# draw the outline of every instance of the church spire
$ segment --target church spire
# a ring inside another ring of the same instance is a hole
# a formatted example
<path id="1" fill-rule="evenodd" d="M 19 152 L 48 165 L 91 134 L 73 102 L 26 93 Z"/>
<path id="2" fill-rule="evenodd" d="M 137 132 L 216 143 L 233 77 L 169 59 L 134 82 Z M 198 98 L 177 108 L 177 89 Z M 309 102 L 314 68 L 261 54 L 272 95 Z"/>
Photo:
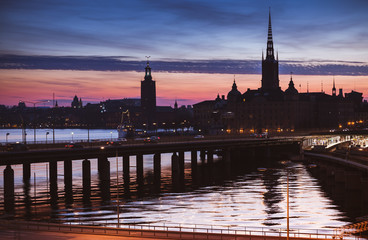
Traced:
<path id="1" fill-rule="evenodd" d="M 270 60 L 274 60 L 274 52 L 273 43 L 272 30 L 271 17 L 271 13 L 269 8 L 269 19 L 268 30 L 267 47 L 267 52 L 266 59 Z"/>
<path id="2" fill-rule="evenodd" d="M 335 96 L 336 96 L 336 90 L 335 83 L 335 79 L 333 76 L 333 82 L 332 95 Z"/>
<path id="3" fill-rule="evenodd" d="M 272 31 L 271 16 L 271 12 L 269 8 L 268 36 L 267 39 L 267 46 L 265 59 L 262 59 L 262 85 L 261 89 L 265 91 L 269 91 L 276 90 L 278 91 L 281 90 L 279 84 L 279 76 L 278 57 L 277 55 L 277 59 L 275 59 L 275 55 L 273 43 Z"/>

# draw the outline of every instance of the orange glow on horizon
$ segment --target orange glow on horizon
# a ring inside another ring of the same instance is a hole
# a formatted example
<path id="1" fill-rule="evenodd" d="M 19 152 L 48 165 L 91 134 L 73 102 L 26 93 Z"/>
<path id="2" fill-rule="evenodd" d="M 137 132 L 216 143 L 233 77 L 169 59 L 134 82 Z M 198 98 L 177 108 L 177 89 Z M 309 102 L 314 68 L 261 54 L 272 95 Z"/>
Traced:
<path id="1" fill-rule="evenodd" d="M 65 100 L 63 105 L 68 106 L 75 94 L 81 98 L 84 104 L 88 102 L 98 102 L 110 99 L 135 98 L 140 98 L 140 83 L 143 79 L 144 73 L 130 71 L 126 72 L 100 71 L 45 70 L 0 70 L 0 80 L 2 91 L 0 99 L 0 104 L 10 105 L 14 105 L 18 104 L 19 100 L 26 101 L 36 101 L 42 99 L 52 100 L 52 94 L 55 93 L 57 101 Z M 173 105 L 176 98 L 179 104 L 184 105 L 193 104 L 205 100 L 211 100 L 216 98 L 217 94 L 226 95 L 230 91 L 234 78 L 233 74 L 182 73 L 181 73 L 153 72 L 153 78 L 156 82 L 157 105 Z M 293 79 L 296 89 L 300 92 L 307 92 L 307 82 L 309 82 L 309 92 L 321 92 L 321 82 L 323 82 L 323 89 L 325 93 L 331 94 L 333 76 L 297 75 L 293 75 Z M 363 97 L 368 98 L 368 89 L 367 76 L 335 76 L 337 92 L 339 88 L 343 88 L 344 94 L 352 90 L 363 92 Z M 255 74 L 237 74 L 235 77 L 239 92 L 243 93 L 248 89 L 258 89 L 261 85 L 261 75 Z M 280 75 L 280 85 L 283 91 L 287 88 L 290 80 L 290 75 Z"/>

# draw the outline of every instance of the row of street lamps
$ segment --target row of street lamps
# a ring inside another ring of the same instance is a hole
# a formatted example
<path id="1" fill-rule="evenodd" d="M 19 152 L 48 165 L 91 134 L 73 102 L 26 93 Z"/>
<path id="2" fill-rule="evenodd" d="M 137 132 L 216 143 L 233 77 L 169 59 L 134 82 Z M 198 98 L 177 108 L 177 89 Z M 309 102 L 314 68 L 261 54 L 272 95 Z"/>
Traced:
<path id="1" fill-rule="evenodd" d="M 11 133 L 6 133 L 6 145 L 8 142 L 8 137 L 10 134 Z M 46 145 L 48 142 L 48 138 L 49 132 L 46 132 Z M 26 132 L 25 135 L 27 135 Z"/>

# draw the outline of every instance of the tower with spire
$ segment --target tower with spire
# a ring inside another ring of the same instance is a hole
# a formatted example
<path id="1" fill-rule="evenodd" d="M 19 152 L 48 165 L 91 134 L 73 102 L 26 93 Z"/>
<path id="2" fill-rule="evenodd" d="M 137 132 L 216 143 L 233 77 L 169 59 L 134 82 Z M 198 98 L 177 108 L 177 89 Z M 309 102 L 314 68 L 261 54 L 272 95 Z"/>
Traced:
<path id="1" fill-rule="evenodd" d="M 271 19 L 271 13 L 269 9 L 269 17 L 268 32 L 267 45 L 266 56 L 265 60 L 262 51 L 262 85 L 261 90 L 267 92 L 275 90 L 280 90 L 279 83 L 279 72 L 278 59 L 275 59 L 274 49 L 273 44 L 272 30 Z"/>
<path id="2" fill-rule="evenodd" d="M 142 111 L 143 121 L 147 126 L 151 126 L 154 121 L 155 121 L 156 107 L 156 90 L 155 81 L 152 80 L 151 69 L 149 61 L 149 57 L 147 57 L 147 61 L 145 69 L 145 74 L 144 79 L 141 83 L 141 107 Z"/>
<path id="3" fill-rule="evenodd" d="M 333 78 L 333 85 L 332 92 L 332 96 L 336 96 L 336 91 L 335 82 L 335 78 Z"/>

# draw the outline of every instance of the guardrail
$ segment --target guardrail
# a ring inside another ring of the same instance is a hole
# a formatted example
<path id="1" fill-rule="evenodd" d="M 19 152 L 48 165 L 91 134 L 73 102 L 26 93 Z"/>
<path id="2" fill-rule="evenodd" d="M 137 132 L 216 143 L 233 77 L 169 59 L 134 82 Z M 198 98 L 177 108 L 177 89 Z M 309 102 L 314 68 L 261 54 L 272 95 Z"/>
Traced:
<path id="1" fill-rule="evenodd" d="M 286 229 L 255 228 L 256 227 L 238 227 L 198 225 L 156 225 L 144 224 L 139 225 L 110 223 L 105 226 L 78 225 L 74 223 L 62 224 L 8 220 L 1 220 L 0 225 L 9 229 L 23 230 L 28 231 L 42 231 L 59 232 L 85 234 L 107 235 L 124 236 L 130 236 L 150 238 L 154 238 L 158 237 L 162 238 L 181 239 L 207 239 L 211 238 L 222 239 L 249 239 L 249 237 L 274 238 L 286 238 L 287 234 Z M 291 229 L 289 233 L 290 238 L 317 239 L 331 239 L 340 238 L 339 233 L 335 230 L 311 230 Z M 351 236 L 343 236 L 344 239 L 364 239 L 359 236 Z"/>

